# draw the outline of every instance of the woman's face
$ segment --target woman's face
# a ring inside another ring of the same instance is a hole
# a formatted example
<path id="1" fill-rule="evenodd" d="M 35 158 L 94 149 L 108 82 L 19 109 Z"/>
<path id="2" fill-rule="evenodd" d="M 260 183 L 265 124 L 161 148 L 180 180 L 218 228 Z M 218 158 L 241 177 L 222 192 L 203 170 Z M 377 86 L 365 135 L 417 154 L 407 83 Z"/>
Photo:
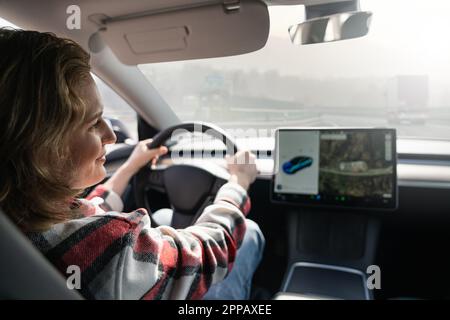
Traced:
<path id="1" fill-rule="evenodd" d="M 104 145 L 115 143 L 116 137 L 114 133 L 102 117 L 103 108 L 97 88 L 92 78 L 90 78 L 89 82 L 81 86 L 78 90 L 79 94 L 83 97 L 86 103 L 86 121 L 75 132 L 70 141 L 70 146 L 75 168 L 75 178 L 71 186 L 74 189 L 83 189 L 98 183 L 102 181 L 106 175 L 106 171 L 104 167 L 106 150 Z"/>

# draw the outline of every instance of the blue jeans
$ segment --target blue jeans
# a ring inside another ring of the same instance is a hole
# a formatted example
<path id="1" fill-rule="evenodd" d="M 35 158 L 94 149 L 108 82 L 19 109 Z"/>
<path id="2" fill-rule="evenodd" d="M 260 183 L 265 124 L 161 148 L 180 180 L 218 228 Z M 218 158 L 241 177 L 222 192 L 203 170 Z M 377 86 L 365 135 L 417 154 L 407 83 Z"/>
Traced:
<path id="1" fill-rule="evenodd" d="M 231 271 L 224 280 L 210 287 L 203 299 L 208 300 L 248 300 L 250 296 L 251 287 L 253 275 L 262 258 L 265 243 L 265 239 L 258 225 L 252 220 L 246 219 L 246 232 L 241 246 L 238 250 L 234 264 Z"/>

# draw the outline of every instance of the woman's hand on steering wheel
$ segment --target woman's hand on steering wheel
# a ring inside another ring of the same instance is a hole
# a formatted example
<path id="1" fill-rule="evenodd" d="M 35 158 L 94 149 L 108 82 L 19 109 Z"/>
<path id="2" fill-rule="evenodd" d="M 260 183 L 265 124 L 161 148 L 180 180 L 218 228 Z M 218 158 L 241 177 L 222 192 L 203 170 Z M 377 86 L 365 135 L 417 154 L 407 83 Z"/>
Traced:
<path id="1" fill-rule="evenodd" d="M 235 182 L 242 186 L 246 190 L 248 190 L 249 186 L 254 182 L 258 173 L 255 162 L 256 156 L 249 151 L 238 151 L 235 155 L 231 156 L 226 156 L 227 164 L 228 169 L 230 173 L 230 181 Z"/>
<path id="2" fill-rule="evenodd" d="M 158 160 L 159 156 L 166 154 L 168 152 L 168 148 L 165 146 L 161 146 L 157 148 L 150 149 L 146 146 L 151 143 L 153 139 L 147 139 L 139 142 L 136 146 L 128 159 L 125 164 L 129 170 L 130 170 L 134 173 L 138 172 L 142 167 L 146 165 L 151 161 L 153 165 Z"/>

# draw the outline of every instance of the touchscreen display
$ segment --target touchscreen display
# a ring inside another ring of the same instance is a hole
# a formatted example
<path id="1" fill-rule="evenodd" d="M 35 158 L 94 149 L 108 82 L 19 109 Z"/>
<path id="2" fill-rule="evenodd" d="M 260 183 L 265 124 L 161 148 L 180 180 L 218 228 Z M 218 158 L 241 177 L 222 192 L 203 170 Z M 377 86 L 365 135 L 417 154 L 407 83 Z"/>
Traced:
<path id="1" fill-rule="evenodd" d="M 301 204 L 314 204 L 376 208 L 395 208 L 397 204 L 396 161 L 396 135 L 394 129 L 278 129 L 276 133 L 275 168 L 272 195 L 273 200 Z"/>

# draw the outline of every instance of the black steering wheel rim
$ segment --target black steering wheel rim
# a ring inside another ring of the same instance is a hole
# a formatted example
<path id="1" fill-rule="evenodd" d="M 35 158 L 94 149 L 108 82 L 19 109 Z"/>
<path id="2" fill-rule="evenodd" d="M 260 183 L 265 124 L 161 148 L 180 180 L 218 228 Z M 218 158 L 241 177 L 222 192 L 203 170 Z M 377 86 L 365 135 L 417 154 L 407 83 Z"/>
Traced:
<path id="1" fill-rule="evenodd" d="M 200 132 L 209 135 L 222 141 L 226 147 L 226 154 L 233 155 L 239 150 L 233 138 L 221 128 L 212 124 L 201 122 L 186 122 L 166 128 L 154 136 L 152 142 L 147 145 L 149 149 L 157 148 L 163 145 L 178 130 L 184 130 L 188 132 Z M 192 199 L 200 199 L 199 202 L 205 202 L 205 188 L 208 189 L 208 194 L 213 195 L 217 192 L 219 188 L 224 182 L 222 178 L 212 173 L 208 170 L 203 170 L 197 166 L 188 166 L 174 163 L 169 167 L 161 172 L 162 177 L 167 170 L 184 170 L 190 178 L 190 181 L 195 182 L 197 175 L 199 180 L 207 179 L 207 187 L 203 188 L 199 187 L 197 182 L 197 188 L 193 187 L 187 188 L 186 192 L 193 193 Z M 143 166 L 133 178 L 133 187 L 135 202 L 138 208 L 146 208 L 152 218 L 152 212 L 147 200 L 147 194 L 149 186 L 152 182 L 151 175 L 154 173 L 150 166 Z M 172 186 L 176 182 L 170 182 L 171 185 L 167 185 L 167 179 L 161 178 L 159 182 L 161 187 L 168 196 L 175 215 L 177 206 L 174 205 L 169 194 L 168 190 L 174 192 Z M 195 206 L 196 209 L 184 214 L 194 217 L 198 216 L 203 205 Z M 177 191 L 180 195 L 186 197 L 181 191 Z M 196 197 L 195 191 L 201 196 Z M 180 190 L 179 185 L 174 188 Z M 156 220 L 152 223 L 157 225 Z M 173 171 L 170 176 L 174 176 Z M 209 174 L 210 179 L 206 178 Z"/>
<path id="2" fill-rule="evenodd" d="M 207 134 L 222 141 L 227 148 L 227 154 L 231 155 L 235 154 L 238 150 L 236 143 L 232 137 L 224 130 L 216 125 L 204 122 L 196 121 L 186 122 L 175 125 L 167 128 L 163 130 L 154 136 L 152 142 L 148 144 L 148 148 L 151 149 L 156 148 L 162 145 L 175 131 L 180 130 L 185 130 L 189 132 L 199 132 Z M 197 131 L 196 129 L 201 129 Z"/>

